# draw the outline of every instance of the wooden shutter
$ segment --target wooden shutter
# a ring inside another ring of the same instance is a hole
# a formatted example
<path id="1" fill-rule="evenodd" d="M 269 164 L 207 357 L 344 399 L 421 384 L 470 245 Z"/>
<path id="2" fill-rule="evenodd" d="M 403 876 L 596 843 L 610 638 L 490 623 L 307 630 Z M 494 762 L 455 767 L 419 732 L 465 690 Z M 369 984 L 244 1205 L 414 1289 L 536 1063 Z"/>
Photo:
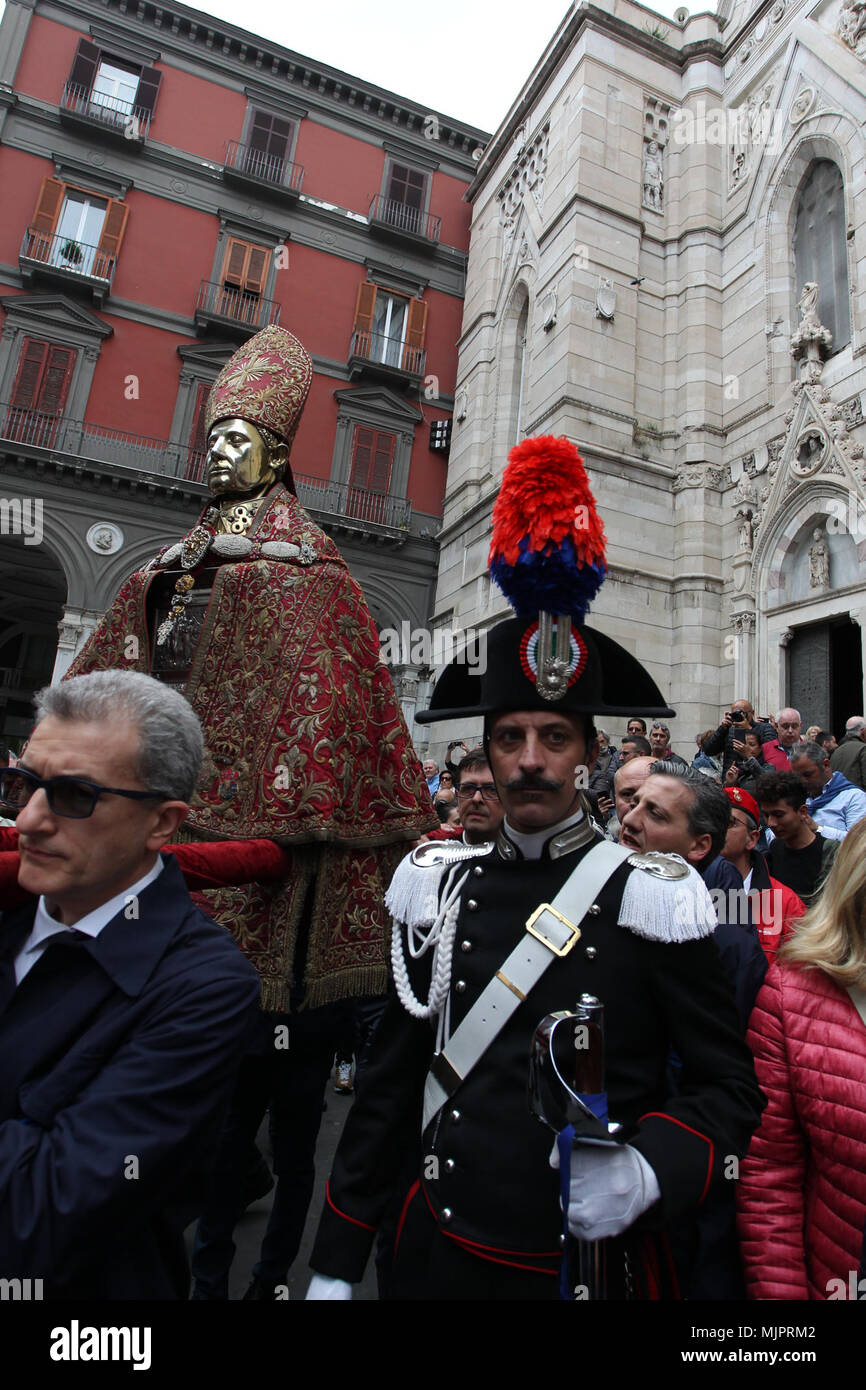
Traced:
<path id="1" fill-rule="evenodd" d="M 357 425 L 355 433 L 350 487 L 378 493 L 387 493 L 389 484 L 396 440 L 394 435 Z"/>
<path id="2" fill-rule="evenodd" d="M 354 314 L 354 322 L 353 326 L 356 333 L 369 335 L 372 329 L 373 318 L 376 295 L 376 286 L 368 282 L 363 282 L 358 289 Z"/>
<path id="3" fill-rule="evenodd" d="M 72 349 L 58 347 L 51 345 L 49 348 L 39 393 L 37 408 L 40 412 L 59 416 L 62 412 L 65 402 L 76 354 Z"/>
<path id="4" fill-rule="evenodd" d="M 125 230 L 129 210 L 126 204 L 117 200 L 109 199 L 107 206 L 106 213 L 94 262 L 93 274 L 100 278 L 109 278 L 114 264 L 117 259 Z"/>
<path id="5" fill-rule="evenodd" d="M 426 328 L 427 306 L 426 301 L 414 299 L 409 302 L 408 319 L 402 365 L 404 370 L 417 373 L 421 371 Z"/>
<path id="6" fill-rule="evenodd" d="M 269 255 L 268 249 L 233 238 L 229 238 L 223 264 L 222 280 L 225 284 L 252 294 L 261 294 L 266 280 Z"/>
<path id="7" fill-rule="evenodd" d="M 78 49 L 69 76 L 69 83 L 90 91 L 94 83 L 100 59 L 100 50 L 87 40 L 82 38 L 79 42 Z"/>
<path id="8" fill-rule="evenodd" d="M 374 492 L 387 493 L 389 485 L 395 445 L 395 435 L 381 432 L 376 432 L 373 451 L 373 455 L 370 474 L 369 489 Z"/>
<path id="9" fill-rule="evenodd" d="M 23 344 L 19 366 L 12 392 L 9 414 L 4 431 L 9 437 L 46 447 L 53 445 L 59 418 L 63 411 L 77 353 L 72 349 L 57 346 L 43 341 L 26 338 Z"/>
<path id="10" fill-rule="evenodd" d="M 261 295 L 264 289 L 267 273 L 269 254 L 265 248 L 253 245 L 249 248 L 249 254 L 244 283 L 245 292 Z"/>
<path id="11" fill-rule="evenodd" d="M 158 69 L 146 67 L 142 68 L 134 105 L 138 109 L 153 114 L 162 78 L 162 74 Z"/>
<path id="12" fill-rule="evenodd" d="M 207 437 L 205 429 L 205 411 L 211 384 L 198 382 L 193 413 L 193 421 L 189 439 L 189 450 L 185 475 L 186 479 L 202 480 L 207 449 Z"/>
<path id="13" fill-rule="evenodd" d="M 66 185 L 59 180 L 49 177 L 44 180 L 37 201 L 32 220 L 32 225 L 35 230 L 48 236 L 53 234 L 66 191 Z"/>
<path id="14" fill-rule="evenodd" d="M 11 402 L 12 406 L 26 410 L 35 409 L 35 403 L 38 397 L 43 365 L 49 349 L 48 343 L 26 338 L 23 345 L 18 370 L 13 388 Z"/>
<path id="15" fill-rule="evenodd" d="M 248 247 L 247 243 L 229 237 L 225 256 L 222 277 L 223 282 L 239 289 L 243 286 L 247 260 Z"/>

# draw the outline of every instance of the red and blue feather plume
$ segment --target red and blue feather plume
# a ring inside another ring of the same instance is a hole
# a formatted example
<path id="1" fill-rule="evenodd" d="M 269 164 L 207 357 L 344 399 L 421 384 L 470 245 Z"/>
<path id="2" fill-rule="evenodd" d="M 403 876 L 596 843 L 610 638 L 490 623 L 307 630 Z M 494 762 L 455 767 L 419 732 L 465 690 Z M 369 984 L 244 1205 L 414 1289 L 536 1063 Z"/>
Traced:
<path id="1" fill-rule="evenodd" d="M 565 614 L 581 624 L 606 575 L 605 536 L 581 456 L 566 438 L 542 436 L 524 440 L 511 450 L 493 513 L 493 527 L 489 560 L 490 573 L 518 616 L 530 616 L 542 610 L 554 614 Z"/>

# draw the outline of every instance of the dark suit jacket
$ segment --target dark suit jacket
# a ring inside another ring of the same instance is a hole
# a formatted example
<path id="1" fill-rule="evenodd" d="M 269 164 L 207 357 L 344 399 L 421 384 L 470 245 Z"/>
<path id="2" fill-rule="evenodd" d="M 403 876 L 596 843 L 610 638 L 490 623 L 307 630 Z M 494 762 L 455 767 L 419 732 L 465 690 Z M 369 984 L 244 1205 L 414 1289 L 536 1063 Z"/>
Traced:
<path id="1" fill-rule="evenodd" d="M 13 960 L 32 927 L 35 902 L 0 917 L 0 1277 L 42 1278 L 45 1298 L 185 1299 L 188 1287 L 182 1231 L 202 1208 L 202 1177 L 216 1141 L 236 1069 L 257 1014 L 258 977 L 228 933 L 193 905 L 174 857 L 165 854 L 163 873 L 139 895 L 137 920 L 119 913 L 96 938 L 63 936 L 48 946 L 15 990 Z"/>

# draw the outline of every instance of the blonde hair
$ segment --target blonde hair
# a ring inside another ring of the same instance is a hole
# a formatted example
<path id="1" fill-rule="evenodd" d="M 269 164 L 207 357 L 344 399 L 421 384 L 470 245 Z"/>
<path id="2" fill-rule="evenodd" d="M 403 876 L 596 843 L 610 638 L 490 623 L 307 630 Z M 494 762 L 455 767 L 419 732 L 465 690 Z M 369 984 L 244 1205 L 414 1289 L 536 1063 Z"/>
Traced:
<path id="1" fill-rule="evenodd" d="M 866 984 L 866 818 L 856 823 L 840 844 L 832 868 L 816 901 L 795 926 L 793 934 L 777 953 L 780 963 L 821 969 L 842 988 Z"/>

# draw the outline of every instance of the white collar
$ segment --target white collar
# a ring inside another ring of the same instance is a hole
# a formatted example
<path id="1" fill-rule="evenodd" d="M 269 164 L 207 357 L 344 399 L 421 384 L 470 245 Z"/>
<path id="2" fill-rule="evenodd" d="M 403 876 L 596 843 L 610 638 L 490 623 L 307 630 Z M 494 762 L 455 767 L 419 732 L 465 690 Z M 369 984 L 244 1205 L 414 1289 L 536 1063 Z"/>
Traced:
<path id="1" fill-rule="evenodd" d="M 545 847 L 549 841 L 566 830 L 578 825 L 584 820 L 584 812 L 582 808 L 556 824 L 532 833 L 519 832 L 510 825 L 507 818 L 502 823 L 502 833 L 518 848 L 525 859 L 540 859 L 543 855 Z"/>

